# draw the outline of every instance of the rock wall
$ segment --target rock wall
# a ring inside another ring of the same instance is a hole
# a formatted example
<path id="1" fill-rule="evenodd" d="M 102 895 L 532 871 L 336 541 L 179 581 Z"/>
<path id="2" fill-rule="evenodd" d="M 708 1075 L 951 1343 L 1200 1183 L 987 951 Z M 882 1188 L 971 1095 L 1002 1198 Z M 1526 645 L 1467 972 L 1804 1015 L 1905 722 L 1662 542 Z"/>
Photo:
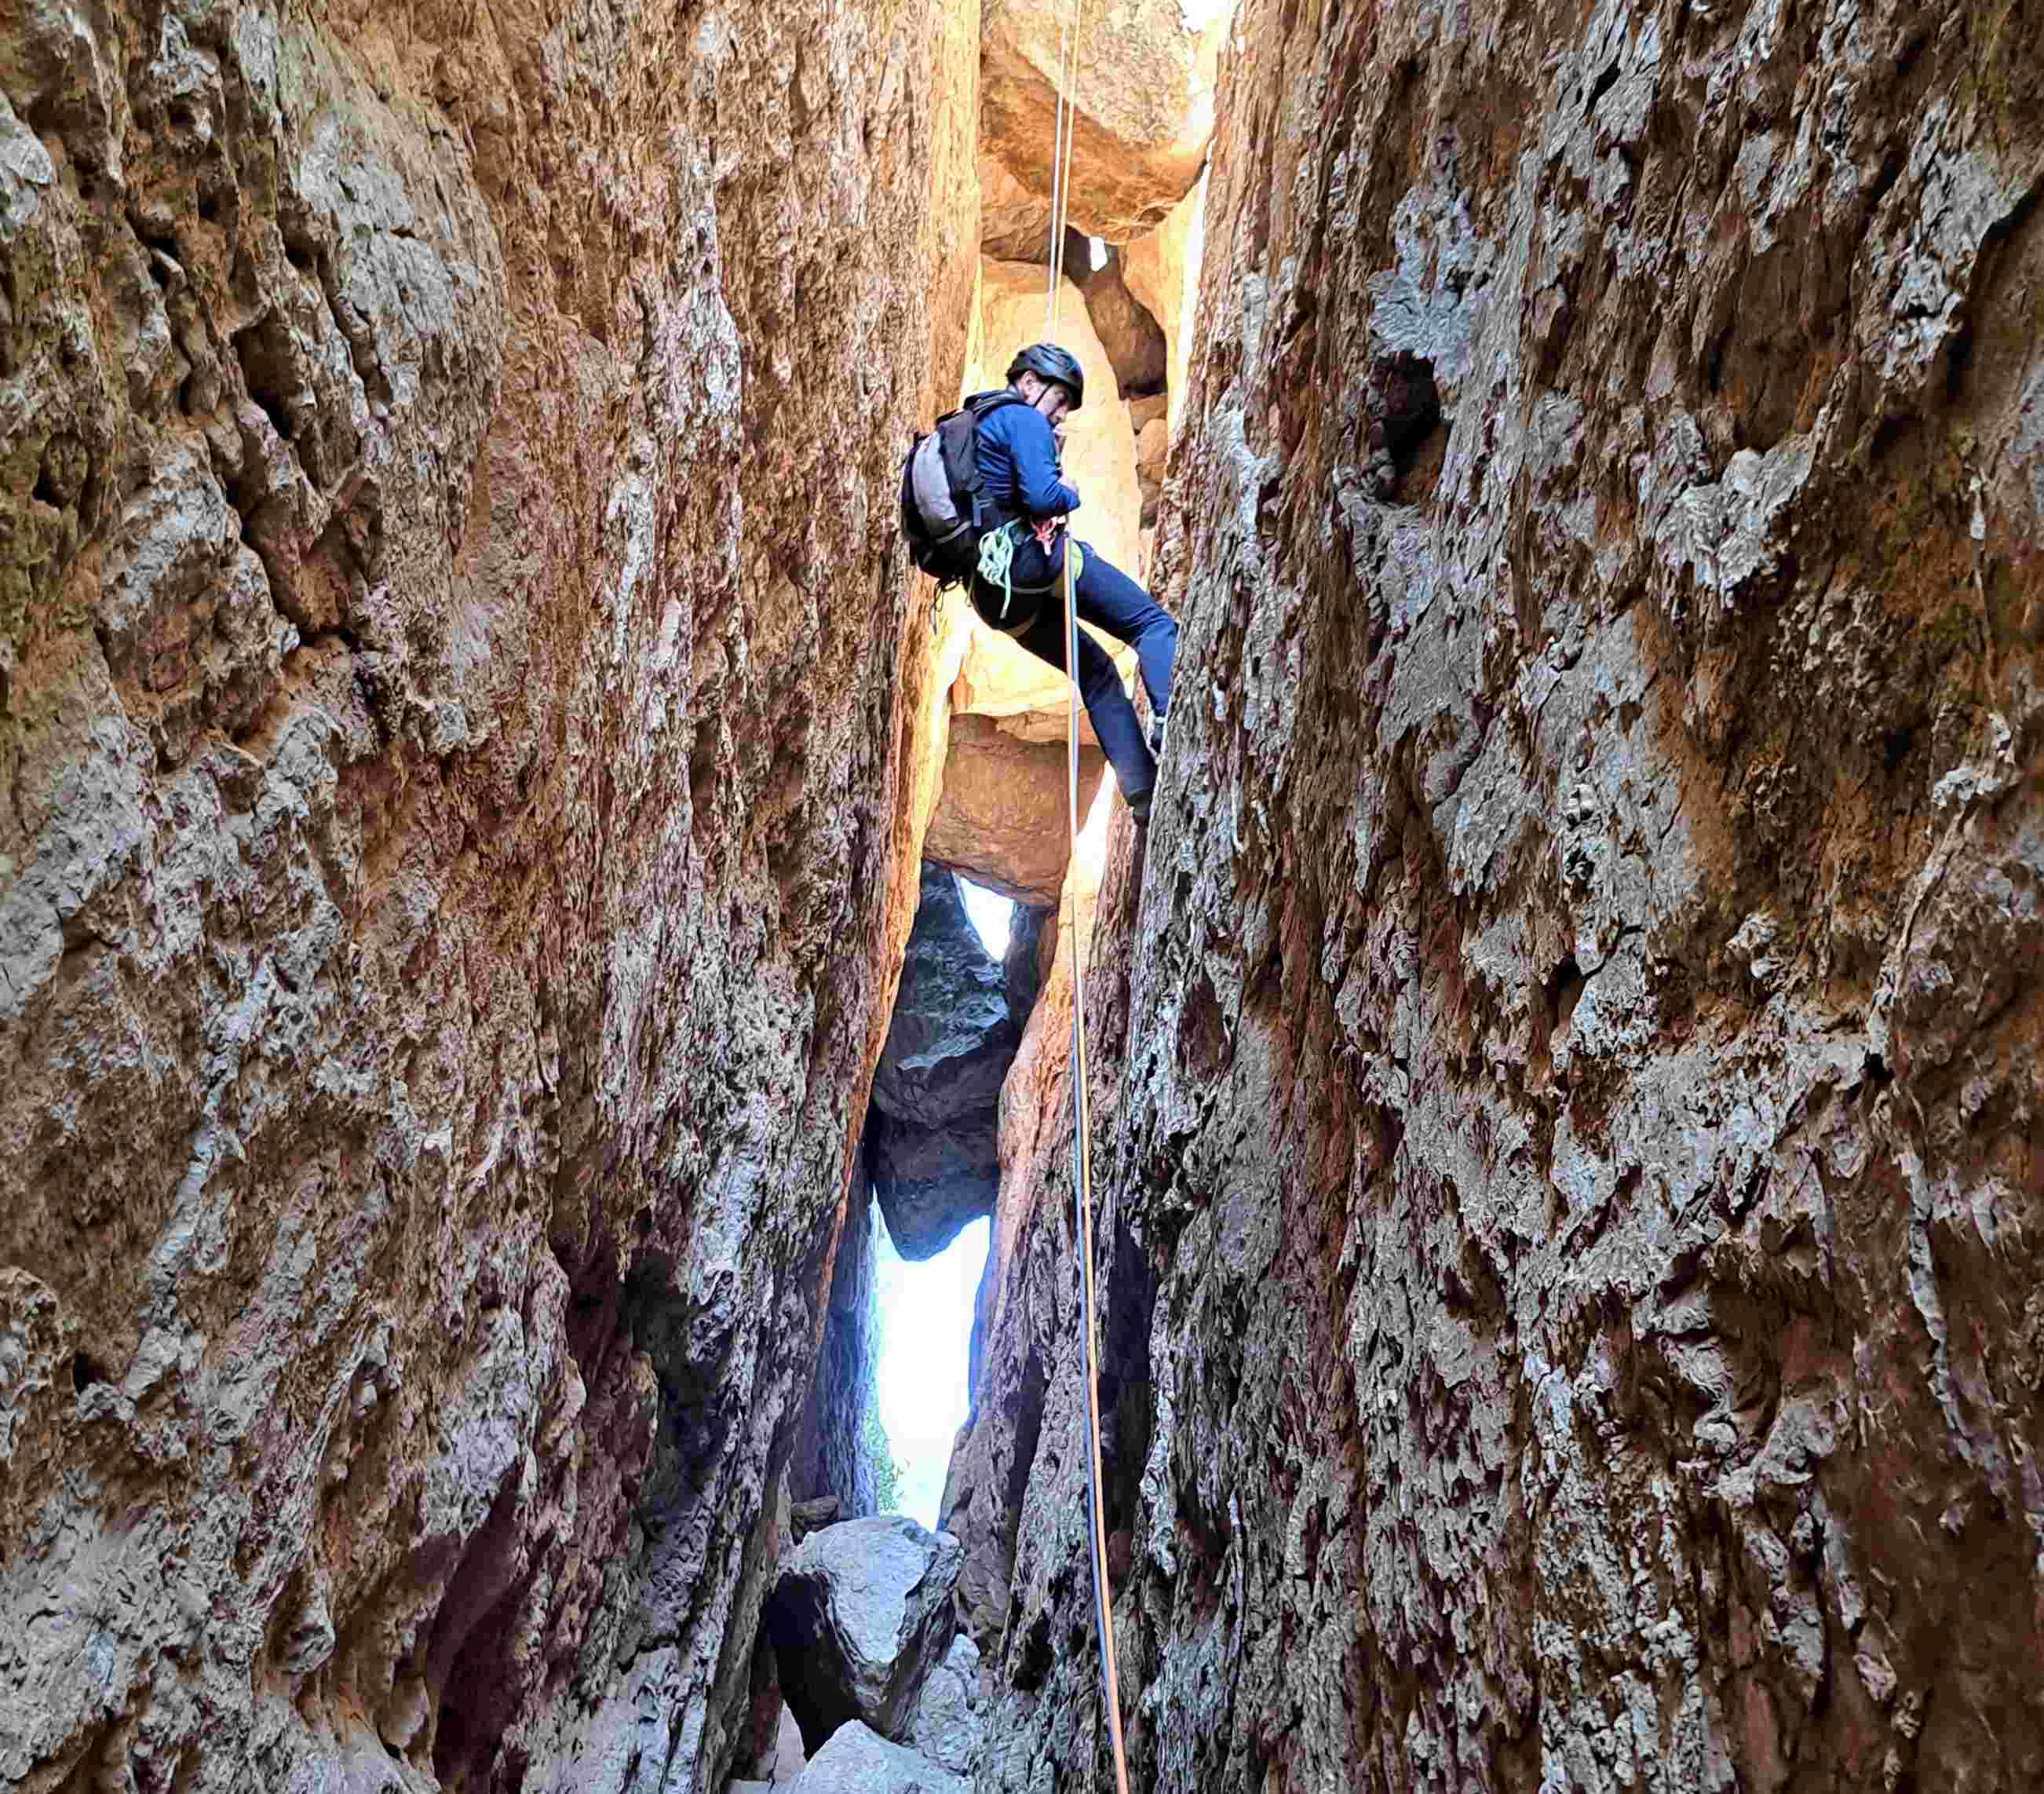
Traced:
<path id="1" fill-rule="evenodd" d="M 1154 1789 L 2003 1789 L 2044 1781 L 2040 1086 L 2044 856 L 2044 63 L 2004 12 L 1979 5 L 1441 9 L 1249 0 L 1222 84 L 1197 333 L 1160 547 L 1187 633 L 1139 906 L 1103 891 L 1095 1020 L 1113 1550 L 1135 1785 Z M 982 1788 L 1099 1773 L 1064 1165 L 1026 1153 L 1007 1163 L 1001 1211 L 1031 1214 L 1009 1251 L 954 1492 L 976 1638 L 1001 1683 Z M 1046 1136 L 1070 1094 L 1055 1080 L 1032 1099 Z"/>
<path id="2" fill-rule="evenodd" d="M 877 1509 L 876 1468 L 866 1442 L 866 1422 L 876 1372 L 875 1265 L 871 1184 L 862 1162 L 851 1175 L 831 1275 L 828 1303 L 814 1369 L 794 1447 L 784 1476 L 786 1492 L 793 1503 L 834 1499 L 843 1519 L 873 1515 Z"/>
<path id="3" fill-rule="evenodd" d="M 918 411 L 957 389 L 963 332 L 929 305 L 977 277 L 976 220 L 932 218 L 934 144 L 969 160 L 975 36 L 928 0 L 690 8 L 67 7 L 35 0 L 0 19 L 0 1781 L 31 1786 L 666 1788 L 709 1784 L 729 1756 L 772 1540 L 759 1516 L 792 1444 L 869 1075 L 909 916 L 943 695 L 929 630 L 888 539 L 894 464 Z"/>

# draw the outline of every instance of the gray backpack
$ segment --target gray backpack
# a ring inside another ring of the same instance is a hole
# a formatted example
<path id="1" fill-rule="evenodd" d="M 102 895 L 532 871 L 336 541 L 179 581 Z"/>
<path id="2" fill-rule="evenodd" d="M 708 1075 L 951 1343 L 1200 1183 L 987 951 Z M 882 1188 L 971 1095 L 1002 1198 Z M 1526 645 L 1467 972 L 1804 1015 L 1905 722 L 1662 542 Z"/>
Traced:
<path id="1" fill-rule="evenodd" d="M 938 580 L 940 587 L 969 579 L 977 568 L 980 538 L 988 526 L 983 486 L 977 458 L 977 431 L 980 420 L 1005 405 L 1027 403 L 1019 394 L 1007 389 L 974 395 L 959 409 L 939 418 L 932 430 L 917 437 L 907 456 L 903 472 L 901 502 L 903 532 L 915 565 Z"/>

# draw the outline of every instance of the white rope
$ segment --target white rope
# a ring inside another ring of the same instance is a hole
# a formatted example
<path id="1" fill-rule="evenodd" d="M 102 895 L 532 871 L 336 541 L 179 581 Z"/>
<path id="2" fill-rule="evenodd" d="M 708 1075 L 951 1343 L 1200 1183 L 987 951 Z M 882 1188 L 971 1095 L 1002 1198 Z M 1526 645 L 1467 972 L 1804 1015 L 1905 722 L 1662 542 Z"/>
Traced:
<path id="1" fill-rule="evenodd" d="M 1118 1794 L 1128 1794 L 1128 1781 L 1121 1723 L 1106 1542 L 1093 1262 L 1093 1203 L 1090 1172 L 1090 1115 L 1085 1013 L 1085 958 L 1075 891 L 1068 882 L 1074 964 L 1073 1063 L 1076 1230 L 1081 1272 L 1082 1342 L 1087 1402 L 1092 1563 L 1103 1696 Z M 1071 97 L 1078 57 L 1082 0 L 1072 0 L 1068 33 L 1062 37 L 1058 112 L 1054 126 L 1053 187 L 1045 338 L 1054 341 L 1066 237 L 1071 148 L 1075 136 L 1076 101 Z M 1062 572 L 1067 706 L 1069 867 L 1077 864 L 1080 831 L 1078 639 L 1075 590 L 1080 551 L 1067 539 Z"/>
<path id="2" fill-rule="evenodd" d="M 1044 337 L 1047 341 L 1055 335 L 1059 236 L 1061 160 L 1070 45 L 1070 13 L 1067 11 L 1062 20 L 1055 90 L 1056 101 L 1053 137 L 1052 187 L 1049 217 L 1050 240 L 1047 244 L 1047 275 Z"/>
<path id="3" fill-rule="evenodd" d="M 1052 159 L 1052 187 L 1044 336 L 1046 341 L 1055 339 L 1060 291 L 1064 273 L 1064 245 L 1068 213 L 1070 145 L 1075 133 L 1076 99 L 1072 95 L 1078 61 L 1082 0 L 1074 0 L 1061 27 Z"/>

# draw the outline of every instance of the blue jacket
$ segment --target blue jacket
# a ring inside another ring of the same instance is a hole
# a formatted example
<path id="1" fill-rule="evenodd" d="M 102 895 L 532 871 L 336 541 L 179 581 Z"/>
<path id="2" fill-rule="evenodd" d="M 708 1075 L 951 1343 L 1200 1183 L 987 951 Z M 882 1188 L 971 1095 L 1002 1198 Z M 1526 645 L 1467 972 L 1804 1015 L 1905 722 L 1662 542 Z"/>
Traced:
<path id="1" fill-rule="evenodd" d="M 1055 443 L 1051 424 L 1042 414 L 1025 405 L 1002 405 L 978 424 L 978 460 L 987 501 L 995 514 L 1004 518 L 1038 518 L 1076 511 L 1081 503 L 1078 493 L 1058 477 Z"/>

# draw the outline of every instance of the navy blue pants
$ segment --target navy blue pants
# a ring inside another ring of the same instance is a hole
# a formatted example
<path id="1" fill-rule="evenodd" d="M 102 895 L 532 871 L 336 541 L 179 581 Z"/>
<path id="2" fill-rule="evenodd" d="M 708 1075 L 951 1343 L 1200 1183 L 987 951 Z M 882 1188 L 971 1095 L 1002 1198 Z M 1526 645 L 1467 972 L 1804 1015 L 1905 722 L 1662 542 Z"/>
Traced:
<path id="1" fill-rule="evenodd" d="M 1162 717 L 1168 709 L 1178 626 L 1134 580 L 1082 542 L 1082 561 L 1074 595 L 1078 616 L 1135 649 L 1143 682 L 1155 714 Z M 1156 780 L 1157 765 L 1110 655 L 1082 629 L 1078 639 L 1079 691 L 1124 795 L 1139 807 L 1146 805 Z M 1024 647 L 1061 672 L 1066 672 L 1062 587 L 1048 592 L 1016 595 L 1012 616 L 1033 604 L 1035 614 L 1013 637 Z M 1015 551 L 1011 575 L 1017 587 L 1040 587 L 1061 578 L 1065 540 L 1061 534 L 1048 553 L 1030 536 Z M 974 602 L 984 621 L 1001 629 L 1000 589 L 974 581 Z"/>

